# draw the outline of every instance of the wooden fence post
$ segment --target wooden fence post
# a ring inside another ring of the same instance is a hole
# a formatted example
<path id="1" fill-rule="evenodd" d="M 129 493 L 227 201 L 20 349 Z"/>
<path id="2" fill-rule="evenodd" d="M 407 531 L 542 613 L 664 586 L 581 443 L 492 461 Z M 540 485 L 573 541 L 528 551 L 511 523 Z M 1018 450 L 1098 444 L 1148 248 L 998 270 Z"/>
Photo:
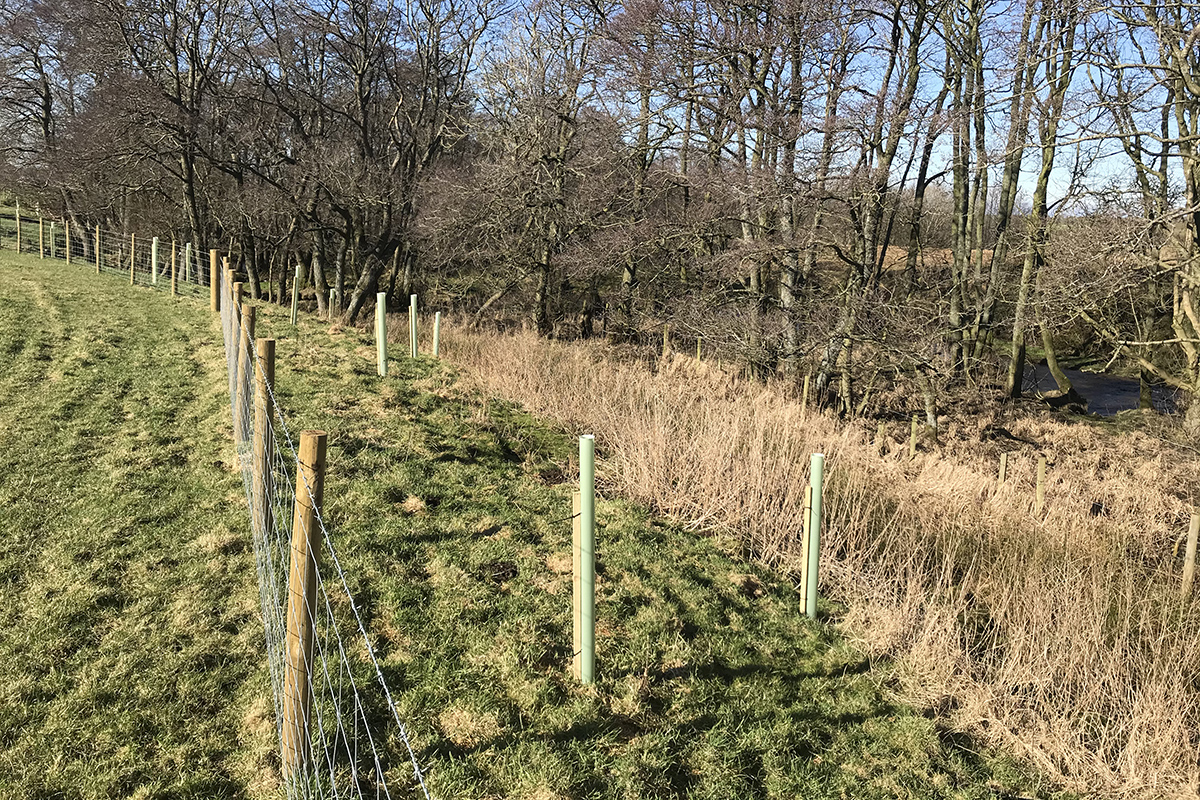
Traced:
<path id="1" fill-rule="evenodd" d="M 580 679 L 583 684 L 591 684 L 594 680 L 595 650 L 595 512 L 594 465 L 595 442 L 592 435 L 580 436 L 580 543 L 579 550 L 580 572 L 580 605 L 579 616 L 582 629 L 580 647 L 581 656 Z"/>
<path id="2" fill-rule="evenodd" d="M 49 228 L 49 243 L 50 255 L 52 259 L 57 259 L 57 252 L 55 228 L 55 221 L 51 220 Z"/>
<path id="3" fill-rule="evenodd" d="M 387 293 L 378 291 L 375 312 L 377 352 L 377 372 L 380 377 L 386 377 L 388 373 L 387 330 L 386 311 Z"/>
<path id="4" fill-rule="evenodd" d="M 1182 585 L 1182 596 L 1185 600 L 1191 596 L 1194 577 L 1198 535 L 1200 535 L 1200 512 L 1193 510 L 1190 521 L 1185 557 Z"/>
<path id="5" fill-rule="evenodd" d="M 234 379 L 231 411 L 234 428 L 235 446 L 237 433 L 237 398 L 238 376 L 240 372 L 240 363 L 242 350 L 240 328 L 242 324 L 242 304 L 241 300 L 242 292 L 242 283 L 234 281 L 232 285 L 232 306 L 230 311 L 232 347 L 234 348 L 233 357 L 233 371 Z"/>
<path id="6" fill-rule="evenodd" d="M 259 534 L 265 537 L 272 531 L 274 523 L 273 514 L 273 497 L 274 493 L 273 474 L 271 466 L 273 446 L 271 427 L 273 405 L 270 399 L 270 392 L 274 382 L 275 339 L 260 339 L 256 345 L 258 367 L 255 371 L 255 401 L 252 475 L 255 506 L 255 518 Z"/>
<path id="7" fill-rule="evenodd" d="M 17 253 L 21 253 L 21 239 L 22 225 L 20 209 L 20 205 L 17 201 L 15 209 L 16 239 L 16 246 L 15 248 Z"/>
<path id="8" fill-rule="evenodd" d="M 1047 459 L 1046 455 L 1039 455 L 1038 459 L 1035 506 L 1035 514 L 1040 515 L 1044 509 Z"/>
<path id="9" fill-rule="evenodd" d="M 44 259 L 45 257 L 45 241 L 44 218 L 39 215 L 39 258 Z"/>
<path id="10" fill-rule="evenodd" d="M 159 269 L 159 260 L 158 256 L 159 240 L 156 235 L 151 242 L 151 285 L 157 285 L 157 280 Z"/>
<path id="11" fill-rule="evenodd" d="M 71 261 L 71 246 L 70 227 L 69 220 L 64 220 L 65 232 L 65 260 L 67 265 L 70 265 Z"/>
<path id="12" fill-rule="evenodd" d="M 135 286 L 135 263 L 136 241 L 136 235 L 131 233 L 130 238 L 130 246 L 131 246 L 129 267 L 130 271 L 130 284 Z"/>
<path id="13" fill-rule="evenodd" d="M 998 485 L 1002 485 L 1006 482 L 1007 470 L 1008 453 L 1003 451 L 1000 455 L 1000 460 L 998 476 Z"/>
<path id="14" fill-rule="evenodd" d="M 192 242 L 186 242 L 184 250 L 183 273 L 183 278 L 184 282 L 192 282 Z"/>
<path id="15" fill-rule="evenodd" d="M 171 296 L 177 295 L 177 248 L 175 239 L 172 237 L 171 252 L 171 273 L 170 277 L 171 283 Z"/>
<path id="16" fill-rule="evenodd" d="M 101 233 L 100 226 L 98 223 L 95 227 L 94 237 L 95 243 L 94 249 L 96 271 L 98 275 L 101 270 L 101 252 Z"/>
<path id="17" fill-rule="evenodd" d="M 241 322 L 238 340 L 237 367 L 235 374 L 235 396 L 234 409 L 235 443 L 240 446 L 248 438 L 247 421 L 249 400 L 247 391 L 250 385 L 248 381 L 251 367 L 250 362 L 253 357 L 253 340 L 256 317 L 254 305 L 245 304 L 240 306 Z M 236 305 L 233 312 L 237 313 Z"/>
<path id="18" fill-rule="evenodd" d="M 218 265 L 218 251 L 210 248 L 209 255 L 210 304 L 212 313 L 219 313 L 220 309 L 219 293 L 219 286 L 220 282 L 217 269 Z"/>
<path id="19" fill-rule="evenodd" d="M 807 409 L 809 402 L 811 378 L 811 370 L 806 372 L 803 383 L 801 406 L 806 409 Z"/>
<path id="20" fill-rule="evenodd" d="M 316 572 L 320 540 L 316 517 L 323 502 L 323 483 L 326 461 L 326 432 L 316 430 L 301 431 L 297 467 L 288 588 L 287 649 L 283 716 L 283 763 L 285 780 L 292 780 L 306 771 L 310 755 L 310 737 L 309 726 L 312 692 L 312 665 L 314 620 L 317 600 Z"/>
<path id="21" fill-rule="evenodd" d="M 441 312 L 435 312 L 433 335 L 432 354 L 435 359 L 439 358 L 440 348 L 440 324 Z"/>

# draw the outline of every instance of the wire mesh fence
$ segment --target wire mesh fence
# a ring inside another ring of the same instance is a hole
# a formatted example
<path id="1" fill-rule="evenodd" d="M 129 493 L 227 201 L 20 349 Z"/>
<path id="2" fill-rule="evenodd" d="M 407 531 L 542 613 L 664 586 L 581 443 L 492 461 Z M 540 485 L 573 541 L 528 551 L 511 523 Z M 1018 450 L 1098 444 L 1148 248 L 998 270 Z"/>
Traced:
<path id="1" fill-rule="evenodd" d="M 156 237 L 108 229 L 75 221 L 26 215 L 13 209 L 0 214 L 0 247 L 93 269 L 97 272 L 120 275 L 132 284 L 157 287 L 180 295 L 203 296 L 209 292 L 210 283 L 208 254 L 184 237 Z"/>
<path id="2" fill-rule="evenodd" d="M 319 453 L 305 448 L 316 439 L 314 432 L 293 433 L 274 393 L 274 341 L 256 341 L 253 307 L 234 296 L 230 273 L 191 244 L 34 217 L 31 221 L 8 212 L 0 216 L 0 246 L 124 277 L 130 283 L 186 295 L 210 296 L 213 272 L 217 277 L 234 443 L 248 503 L 284 784 L 288 798 L 431 798 L 406 726 L 399 715 L 321 511 L 324 440 L 321 433 Z"/>
<path id="3" fill-rule="evenodd" d="M 235 438 L 243 480 L 252 515 L 257 567 L 281 750 L 291 797 L 429 796 L 425 780 L 354 601 L 332 539 L 321 516 L 320 464 L 324 455 L 306 455 L 302 441 L 289 429 L 273 390 L 273 342 L 255 342 L 251 307 L 238 308 L 231 291 L 222 291 L 221 310 Z"/>

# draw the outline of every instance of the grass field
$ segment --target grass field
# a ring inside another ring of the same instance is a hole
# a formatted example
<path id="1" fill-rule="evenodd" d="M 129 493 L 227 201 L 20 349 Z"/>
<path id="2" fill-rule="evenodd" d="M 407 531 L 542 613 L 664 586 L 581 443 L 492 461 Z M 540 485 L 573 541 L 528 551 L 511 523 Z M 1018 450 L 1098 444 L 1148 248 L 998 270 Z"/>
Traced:
<path id="1" fill-rule="evenodd" d="M 389 379 L 374 377 L 374 351 L 366 334 L 307 322 L 293 333 L 284 310 L 261 309 L 258 334 L 278 337 L 277 394 L 294 430 L 319 426 L 331 434 L 325 514 L 397 702 L 438 798 L 912 798 L 1028 796 L 1042 791 L 1034 777 L 889 699 L 896 677 L 887 661 L 869 661 L 825 626 L 805 621 L 792 585 L 729 554 L 725 544 L 653 518 L 641 507 L 611 495 L 598 501 L 597 684 L 581 688 L 570 679 L 570 502 L 574 437 L 540 423 L 510 404 L 469 395 L 442 364 L 395 358 Z M 9 510 L 0 550 L 0 738 L 0 797 L 272 797 L 277 766 L 243 491 L 230 469 L 225 378 L 216 329 L 203 307 L 97 276 L 0 255 L 0 352 L 4 352 L 0 503 Z"/>
<path id="2" fill-rule="evenodd" d="M 5 252 L 0 259 L 0 531 L 0 798 L 239 797 L 257 782 L 271 758 L 273 736 L 252 557 L 248 547 L 240 480 L 229 468 L 219 338 L 200 306 L 123 286 L 109 278 Z"/>

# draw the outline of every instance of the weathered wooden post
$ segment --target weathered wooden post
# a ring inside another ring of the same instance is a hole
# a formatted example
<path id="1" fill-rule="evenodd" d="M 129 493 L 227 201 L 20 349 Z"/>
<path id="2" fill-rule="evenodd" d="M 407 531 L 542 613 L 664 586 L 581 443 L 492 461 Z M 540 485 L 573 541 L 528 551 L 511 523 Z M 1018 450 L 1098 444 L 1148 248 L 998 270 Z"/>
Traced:
<path id="1" fill-rule="evenodd" d="M 210 305 L 212 313 L 219 313 L 220 309 L 219 289 L 220 283 L 218 272 L 218 251 L 210 248 L 209 255 Z"/>
<path id="2" fill-rule="evenodd" d="M 232 329 L 233 365 L 232 373 L 234 377 L 231 400 L 231 419 L 234 431 L 235 449 L 237 444 L 238 424 L 238 378 L 241 373 L 241 357 L 243 350 L 240 329 L 243 322 L 242 317 L 242 283 L 236 281 L 232 284 L 233 290 L 233 303 L 230 312 L 230 317 Z"/>
<path id="3" fill-rule="evenodd" d="M 409 320 L 410 324 L 410 357 L 414 359 L 418 357 L 417 317 L 417 295 L 414 294 L 410 296 Z"/>
<path id="4" fill-rule="evenodd" d="M 595 444 L 593 435 L 580 436 L 580 513 L 579 517 L 580 533 L 579 557 L 580 593 L 579 617 L 581 626 L 580 647 L 580 679 L 583 684 L 591 684 L 594 680 L 595 650 L 595 511 L 594 462 Z"/>
<path id="5" fill-rule="evenodd" d="M 807 409 L 809 403 L 811 376 L 811 371 L 807 371 L 804 378 L 802 391 L 801 406 L 806 409 Z"/>
<path id="6" fill-rule="evenodd" d="M 244 304 L 241 309 L 241 322 L 238 352 L 238 366 L 235 387 L 235 443 L 240 447 L 249 437 L 249 420 L 250 408 L 249 389 L 251 385 L 254 353 L 253 344 L 256 316 L 253 304 Z"/>
<path id="7" fill-rule="evenodd" d="M 50 255 L 52 259 L 56 259 L 57 257 L 56 237 L 55 230 L 55 221 L 51 220 L 49 228 L 49 243 Z"/>
<path id="8" fill-rule="evenodd" d="M 323 483 L 326 461 L 326 432 L 317 430 L 301 431 L 297 468 L 288 589 L 287 650 L 283 712 L 283 763 L 285 780 L 294 780 L 306 771 L 310 755 L 310 740 L 309 724 L 311 712 L 313 636 L 317 596 L 316 575 L 320 544 L 317 517 L 323 502 Z"/>
<path id="9" fill-rule="evenodd" d="M 435 359 L 439 358 L 440 348 L 440 323 L 441 311 L 435 312 L 433 333 L 432 354 Z"/>
<path id="10" fill-rule="evenodd" d="M 183 273 L 183 278 L 184 282 L 192 282 L 192 242 L 186 242 L 184 250 Z"/>
<path id="11" fill-rule="evenodd" d="M 1000 459 L 998 477 L 998 485 L 1002 485 L 1006 482 L 1007 470 L 1008 453 L 1003 451 L 1000 455 Z"/>
<path id="12" fill-rule="evenodd" d="M 1200 535 L 1200 512 L 1193 510 L 1190 522 L 1185 555 L 1185 559 L 1182 583 L 1182 596 L 1185 600 L 1191 596 L 1194 577 L 1198 535 Z"/>
<path id="13" fill-rule="evenodd" d="M 16 243 L 15 251 L 19 254 L 22 250 L 21 244 L 22 222 L 19 202 L 18 201 L 15 206 Z"/>
<path id="14" fill-rule="evenodd" d="M 177 247 L 175 239 L 172 237 L 171 252 L 171 296 L 177 295 Z"/>
<path id="15" fill-rule="evenodd" d="M 39 258 L 44 259 L 46 254 L 45 241 L 45 233 L 44 218 L 39 216 L 39 226 L 38 230 L 39 234 Z"/>
<path id="16" fill-rule="evenodd" d="M 273 514 L 273 498 L 274 490 L 272 466 L 273 437 L 271 427 L 273 406 L 270 399 L 270 392 L 274 382 L 275 339 L 261 339 L 256 344 L 255 396 L 254 419 L 253 460 L 252 470 L 255 520 L 258 534 L 265 537 L 272 531 L 274 523 Z"/>
<path id="17" fill-rule="evenodd" d="M 65 260 L 67 265 L 70 265 L 71 261 L 71 248 L 70 225 L 69 220 L 64 220 L 65 234 Z"/>
<path id="18" fill-rule="evenodd" d="M 302 277 L 302 264 L 297 262 L 295 266 L 295 274 L 292 287 L 291 306 L 291 312 L 290 321 L 293 326 L 297 326 L 298 322 L 298 302 L 300 285 Z"/>
<path id="19" fill-rule="evenodd" d="M 159 269 L 158 249 L 159 245 L 159 240 L 156 235 L 151 242 L 151 285 L 157 285 L 157 280 Z"/>
<path id="20" fill-rule="evenodd" d="M 910 460 L 915 459 L 917 452 L 918 428 L 918 415 L 915 413 L 912 417 L 911 423 L 909 449 L 909 456 Z"/>
<path id="21" fill-rule="evenodd" d="M 808 551 L 805 600 L 807 617 L 815 620 L 817 613 L 817 600 L 819 580 L 819 564 L 822 511 L 824 454 L 812 454 L 810 461 L 810 483 L 812 490 L 808 537 L 809 547 Z"/>
<path id="22" fill-rule="evenodd" d="M 377 372 L 380 377 L 386 377 L 388 372 L 386 305 L 387 297 L 386 292 L 378 292 L 375 312 L 375 330 L 377 346 Z"/>
<path id="23" fill-rule="evenodd" d="M 135 265 L 136 235 L 131 233 L 130 238 L 130 255 L 129 266 L 130 284 L 135 286 Z"/>
<path id="24" fill-rule="evenodd" d="M 1045 497 L 1045 488 L 1047 461 L 1047 457 L 1044 454 L 1038 456 L 1035 508 L 1035 514 L 1039 515 L 1043 512 Z"/>

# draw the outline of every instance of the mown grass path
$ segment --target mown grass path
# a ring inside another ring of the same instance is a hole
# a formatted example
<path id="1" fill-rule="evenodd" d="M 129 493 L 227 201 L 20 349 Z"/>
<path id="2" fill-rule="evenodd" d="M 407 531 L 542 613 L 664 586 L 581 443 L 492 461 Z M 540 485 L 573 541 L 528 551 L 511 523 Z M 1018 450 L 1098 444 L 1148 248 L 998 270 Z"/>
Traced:
<path id="1" fill-rule="evenodd" d="M 273 731 L 254 572 L 240 478 L 228 466 L 226 385 L 218 330 L 202 305 L 127 286 L 77 267 L 4 253 L 0 261 L 0 798 L 241 797 L 269 781 Z"/>

